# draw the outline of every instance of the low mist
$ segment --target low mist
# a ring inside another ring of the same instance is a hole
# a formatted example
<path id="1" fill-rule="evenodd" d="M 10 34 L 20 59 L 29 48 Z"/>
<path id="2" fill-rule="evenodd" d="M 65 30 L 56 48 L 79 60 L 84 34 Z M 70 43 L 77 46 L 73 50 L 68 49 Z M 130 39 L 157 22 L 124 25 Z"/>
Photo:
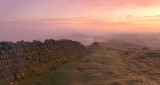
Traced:
<path id="1" fill-rule="evenodd" d="M 118 42 L 124 43 L 124 41 L 126 45 L 126 42 L 132 44 L 147 46 L 152 47 L 159 47 L 160 45 L 160 33 L 151 33 L 145 32 L 147 33 L 137 32 L 119 32 L 113 31 L 90 29 L 80 30 L 76 29 L 65 29 L 67 28 L 61 29 L 25 29 L 16 28 L 14 29 L 4 29 L 0 31 L 0 41 L 9 41 L 16 42 L 21 40 L 28 41 L 38 40 L 43 42 L 46 39 L 53 39 L 57 40 L 62 39 L 68 39 L 78 41 L 87 46 L 94 42 L 101 42 L 116 43 L 120 43 Z"/>

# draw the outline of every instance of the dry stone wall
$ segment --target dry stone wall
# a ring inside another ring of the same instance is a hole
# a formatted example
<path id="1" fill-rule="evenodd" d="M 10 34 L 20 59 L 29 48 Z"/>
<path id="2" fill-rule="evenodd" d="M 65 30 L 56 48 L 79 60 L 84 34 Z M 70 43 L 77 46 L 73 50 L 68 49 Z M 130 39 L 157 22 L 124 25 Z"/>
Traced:
<path id="1" fill-rule="evenodd" d="M 25 75 L 25 71 L 31 67 L 48 61 L 53 61 L 60 58 L 65 59 L 72 57 L 74 57 L 80 54 L 86 53 L 86 48 L 80 43 L 75 41 L 67 40 L 57 40 L 59 41 L 51 40 L 45 40 L 44 43 L 37 41 L 34 40 L 33 42 L 28 42 L 20 41 L 15 43 L 9 42 L 0 42 L 0 85 L 2 85 L 6 82 L 16 81 L 17 79 L 21 78 Z"/>

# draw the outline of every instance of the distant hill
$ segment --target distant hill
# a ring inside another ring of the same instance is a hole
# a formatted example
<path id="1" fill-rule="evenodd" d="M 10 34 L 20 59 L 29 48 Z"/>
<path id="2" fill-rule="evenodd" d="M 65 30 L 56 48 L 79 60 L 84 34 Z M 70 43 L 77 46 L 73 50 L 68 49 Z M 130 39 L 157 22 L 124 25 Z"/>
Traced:
<path id="1" fill-rule="evenodd" d="M 117 44 L 126 45 L 131 45 L 140 46 L 144 46 L 152 48 L 160 48 L 160 34 L 159 33 L 155 34 L 157 33 L 153 34 L 155 33 L 151 34 L 153 33 L 144 33 L 140 34 L 119 34 L 111 35 L 113 36 L 109 38 L 111 39 L 107 39 L 105 42 L 113 43 Z"/>

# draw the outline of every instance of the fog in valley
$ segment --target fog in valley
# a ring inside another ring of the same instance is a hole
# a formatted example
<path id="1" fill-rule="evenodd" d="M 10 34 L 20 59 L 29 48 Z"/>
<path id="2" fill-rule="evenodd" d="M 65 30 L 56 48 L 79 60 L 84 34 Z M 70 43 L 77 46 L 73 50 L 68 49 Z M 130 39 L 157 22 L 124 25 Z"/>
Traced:
<path id="1" fill-rule="evenodd" d="M 104 30 L 88 29 L 84 30 L 72 29 L 65 29 L 67 28 L 61 29 L 26 29 L 28 28 L 24 29 L 16 28 L 18 29 L 4 29 L 1 31 L 0 32 L 0 41 L 8 41 L 15 42 L 23 40 L 25 41 L 29 41 L 38 40 L 43 42 L 46 39 L 53 39 L 57 40 L 62 39 L 68 39 L 78 41 L 87 46 L 94 42 L 101 42 L 116 43 L 130 44 L 153 47 L 159 48 L 158 45 L 160 45 L 160 33 L 152 32 L 134 32 L 112 31 Z"/>

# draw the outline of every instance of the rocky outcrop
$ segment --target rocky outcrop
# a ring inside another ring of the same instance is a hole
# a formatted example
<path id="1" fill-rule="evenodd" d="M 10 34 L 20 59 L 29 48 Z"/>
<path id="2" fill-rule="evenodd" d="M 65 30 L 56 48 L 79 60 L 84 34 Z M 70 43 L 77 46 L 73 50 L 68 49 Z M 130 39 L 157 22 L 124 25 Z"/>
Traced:
<path id="1" fill-rule="evenodd" d="M 75 41 L 67 40 L 57 40 L 59 41 L 51 40 L 45 40 L 44 43 L 35 40 L 32 42 L 28 42 L 20 41 L 15 43 L 9 42 L 0 42 L 0 85 L 3 85 L 4 83 L 18 80 L 30 75 L 35 71 L 39 71 L 32 67 L 43 66 L 42 64 L 47 64 L 47 66 L 46 68 L 55 66 L 53 65 L 66 59 L 70 59 L 71 58 L 87 52 L 85 47 L 80 43 Z M 40 67 L 40 69 L 41 71 L 43 67 Z"/>
<path id="2" fill-rule="evenodd" d="M 96 48 L 98 45 L 98 43 L 97 42 L 93 42 L 90 46 L 87 47 L 88 51 L 91 52 L 96 49 Z"/>

